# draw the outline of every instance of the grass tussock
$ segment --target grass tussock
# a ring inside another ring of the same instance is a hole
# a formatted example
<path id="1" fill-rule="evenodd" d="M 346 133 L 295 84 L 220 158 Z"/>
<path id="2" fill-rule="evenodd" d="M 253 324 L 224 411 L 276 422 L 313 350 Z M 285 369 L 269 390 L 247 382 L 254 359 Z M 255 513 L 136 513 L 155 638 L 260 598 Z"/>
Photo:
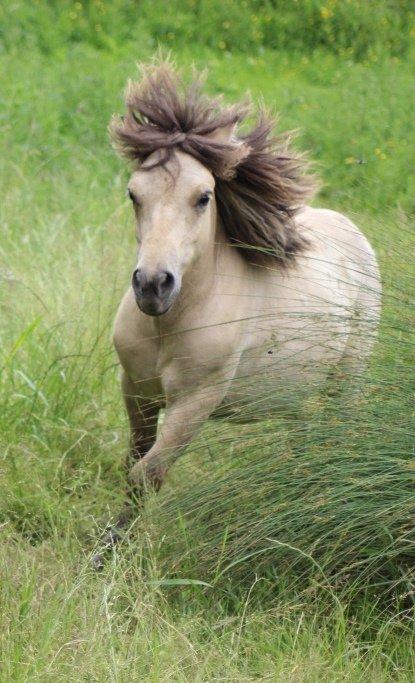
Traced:
<path id="1" fill-rule="evenodd" d="M 414 673 L 413 604 L 414 595 L 413 338 L 412 265 L 414 196 L 411 145 L 414 132 L 411 41 L 412 9 L 407 3 L 304 2 L 298 3 L 208 3 L 171 3 L 161 13 L 153 3 L 21 3 L 1 8 L 0 202 L 0 540 L 0 679 L 6 681 L 88 680 L 215 681 L 412 681 Z M 308 397 L 307 417 L 269 418 L 242 427 L 224 419 L 210 424 L 172 470 L 163 493 L 150 499 L 146 512 L 132 528 L 129 540 L 98 577 L 88 563 L 101 529 L 122 503 L 127 430 L 110 339 L 114 311 L 130 278 L 136 248 L 125 189 L 128 175 L 109 147 L 106 130 L 111 113 L 119 110 L 125 77 L 135 75 L 135 61 L 149 59 L 158 40 L 173 48 L 179 65 L 209 66 L 208 89 L 235 101 L 248 89 L 281 112 L 281 129 L 300 128 L 300 147 L 310 149 L 325 183 L 318 202 L 349 214 L 371 240 L 379 257 L 384 290 L 381 329 L 373 361 L 365 382 L 349 401 L 339 393 Z"/>

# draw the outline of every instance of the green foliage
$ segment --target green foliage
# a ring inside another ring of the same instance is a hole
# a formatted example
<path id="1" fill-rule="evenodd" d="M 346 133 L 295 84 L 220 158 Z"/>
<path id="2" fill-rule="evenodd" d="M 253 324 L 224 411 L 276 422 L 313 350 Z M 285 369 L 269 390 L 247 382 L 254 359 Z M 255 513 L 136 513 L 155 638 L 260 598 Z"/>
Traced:
<path id="1" fill-rule="evenodd" d="M 200 2 L 14 2 L 1 5 L 0 202 L 0 530 L 3 538 L 0 565 L 0 679 L 5 681 L 82 680 L 292 680 L 413 681 L 413 628 L 411 620 L 413 545 L 410 535 L 413 515 L 411 303 L 414 192 L 410 140 L 414 138 L 413 55 L 409 47 L 412 17 L 410 2 Z M 164 492 L 151 499 L 130 540 L 99 577 L 91 574 L 88 561 L 101 528 L 122 503 L 127 429 L 110 337 L 115 308 L 128 284 L 135 251 L 131 215 L 124 195 L 128 172 L 109 148 L 106 129 L 111 114 L 122 109 L 122 90 L 127 78 L 136 76 L 135 61 L 150 59 L 159 40 L 186 70 L 193 60 L 199 68 L 209 65 L 208 89 L 232 101 L 250 92 L 281 112 L 281 129 L 300 128 L 299 146 L 310 150 L 325 184 L 318 203 L 347 212 L 368 235 L 379 256 L 385 295 L 380 339 L 365 390 L 347 412 L 333 397 L 310 398 L 308 431 L 300 435 L 298 422 L 270 421 L 243 429 L 224 423 L 209 425 L 172 471 Z"/>
<path id="2" fill-rule="evenodd" d="M 1 40 L 6 50 L 22 46 L 39 48 L 46 54 L 58 51 L 67 43 L 86 42 L 99 49 L 112 50 L 123 41 L 134 41 L 136 45 L 146 44 L 153 46 L 161 42 L 176 49 L 184 44 L 197 44 L 225 51 L 249 51 L 257 53 L 265 48 L 294 50 L 305 54 L 322 47 L 336 54 L 354 58 L 376 60 L 386 53 L 397 56 L 405 54 L 414 40 L 415 30 L 415 12 L 411 0 L 295 0 L 288 2 L 280 0 L 171 0 L 167 3 L 156 0 L 114 0 L 110 2 L 99 0 L 48 2 L 42 0 L 26 3 L 21 1 L 3 6 Z"/>
<path id="3" fill-rule="evenodd" d="M 289 585 L 291 590 L 340 595 L 349 599 L 364 591 L 408 607 L 411 602 L 415 557 L 413 520 L 415 515 L 413 445 L 413 434 L 409 427 L 409 406 L 404 403 L 411 390 L 410 384 L 403 376 L 399 393 L 385 381 L 366 385 L 364 393 L 347 412 L 343 400 L 340 406 L 326 406 L 307 419 L 307 427 L 276 425 L 275 420 L 241 432 L 239 442 L 229 429 L 221 438 L 205 435 L 214 460 L 200 469 L 184 492 L 177 485 L 163 504 L 159 522 L 164 541 L 167 573 L 179 567 L 180 575 L 202 575 L 225 589 L 229 582 L 250 585 L 256 576 L 266 577 L 270 592 L 280 590 L 281 583 Z M 398 409 L 402 420 L 392 430 L 385 426 Z"/>

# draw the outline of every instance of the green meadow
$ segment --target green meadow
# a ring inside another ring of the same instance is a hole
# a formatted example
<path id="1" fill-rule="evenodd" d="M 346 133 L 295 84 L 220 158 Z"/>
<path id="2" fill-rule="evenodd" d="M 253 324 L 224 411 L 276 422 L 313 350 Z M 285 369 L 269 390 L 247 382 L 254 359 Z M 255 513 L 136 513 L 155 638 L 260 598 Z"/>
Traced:
<path id="1" fill-rule="evenodd" d="M 315 0 L 204 0 L 84 2 L 3 1 L 0 9 L 0 681 L 155 681 L 292 681 L 413 681 L 415 676 L 413 611 L 415 598 L 413 353 L 415 68 L 415 13 L 411 1 Z M 122 111 L 125 80 L 137 77 L 136 62 L 151 60 L 161 45 L 188 75 L 192 65 L 207 70 L 206 88 L 231 102 L 248 95 L 279 113 L 279 130 L 297 130 L 297 147 L 307 150 L 323 183 L 315 204 L 345 212 L 371 240 L 379 259 L 384 290 L 379 340 L 359 397 L 350 405 L 331 395 L 310 398 L 307 431 L 297 422 L 271 419 L 241 428 L 224 421 L 207 426 L 170 473 L 164 490 L 151 498 L 123 545 L 113 554 L 103 572 L 94 574 L 90 561 L 101 532 L 122 503 L 128 432 L 118 381 L 118 366 L 111 342 L 111 328 L 117 305 L 130 280 L 136 249 L 131 211 L 125 192 L 129 170 L 110 148 L 107 127 L 111 114 Z"/>

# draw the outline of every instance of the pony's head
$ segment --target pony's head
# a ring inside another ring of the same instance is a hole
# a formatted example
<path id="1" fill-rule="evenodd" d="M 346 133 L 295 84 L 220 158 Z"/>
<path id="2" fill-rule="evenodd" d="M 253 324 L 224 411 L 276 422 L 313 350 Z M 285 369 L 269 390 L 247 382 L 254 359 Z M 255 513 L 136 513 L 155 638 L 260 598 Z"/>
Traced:
<path id="1" fill-rule="evenodd" d="M 146 67 L 141 82 L 129 84 L 126 94 L 127 114 L 123 117 L 113 119 L 110 126 L 111 137 L 118 151 L 136 163 L 128 185 L 128 192 L 134 208 L 139 246 L 138 263 L 133 275 L 132 285 L 140 309 L 150 315 L 161 315 L 171 307 L 180 290 L 183 276 L 199 260 L 207 257 L 214 244 L 218 217 L 228 241 L 240 251 L 241 256 L 254 264 L 273 262 L 282 266 L 288 265 L 305 246 L 305 241 L 297 231 L 293 219 L 296 212 L 313 193 L 315 186 L 313 177 L 308 175 L 304 159 L 290 150 L 288 136 L 276 138 L 271 134 L 275 121 L 261 111 L 257 125 L 246 135 L 237 136 L 236 126 L 246 117 L 249 108 L 244 104 L 225 107 L 220 100 L 202 95 L 200 79 L 196 78 L 187 88 L 169 64 Z"/>

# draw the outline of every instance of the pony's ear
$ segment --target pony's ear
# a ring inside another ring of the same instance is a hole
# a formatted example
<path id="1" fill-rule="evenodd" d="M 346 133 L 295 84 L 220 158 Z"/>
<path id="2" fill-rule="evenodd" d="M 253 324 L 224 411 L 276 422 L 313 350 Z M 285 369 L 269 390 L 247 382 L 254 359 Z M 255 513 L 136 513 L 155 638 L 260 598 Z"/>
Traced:
<path id="1" fill-rule="evenodd" d="M 233 122 L 225 126 L 219 127 L 210 133 L 205 136 L 211 141 L 223 144 L 228 144 L 235 136 L 237 126 L 237 122 Z"/>

